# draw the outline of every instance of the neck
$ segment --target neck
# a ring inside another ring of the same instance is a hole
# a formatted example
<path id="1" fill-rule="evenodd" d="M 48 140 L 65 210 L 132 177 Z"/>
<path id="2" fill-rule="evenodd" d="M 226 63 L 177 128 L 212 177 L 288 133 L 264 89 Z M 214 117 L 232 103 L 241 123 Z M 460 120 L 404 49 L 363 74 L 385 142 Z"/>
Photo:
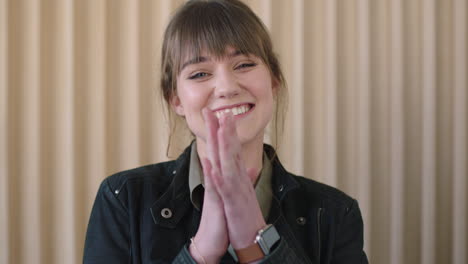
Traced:
<path id="1" fill-rule="evenodd" d="M 261 171 L 263 164 L 263 137 L 261 139 L 246 143 L 242 144 L 241 151 L 241 157 L 246 168 L 246 169 L 255 168 L 257 172 Z M 206 149 L 206 143 L 204 140 L 197 137 L 196 141 L 197 143 L 197 152 L 200 159 L 207 158 Z"/>

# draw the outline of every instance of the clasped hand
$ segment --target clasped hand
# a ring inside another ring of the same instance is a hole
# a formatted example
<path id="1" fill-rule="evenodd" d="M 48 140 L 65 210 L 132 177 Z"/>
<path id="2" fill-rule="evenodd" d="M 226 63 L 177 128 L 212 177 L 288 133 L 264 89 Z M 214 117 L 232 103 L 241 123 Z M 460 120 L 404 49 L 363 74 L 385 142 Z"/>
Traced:
<path id="1" fill-rule="evenodd" d="M 204 184 L 205 190 L 203 207 L 200 226 L 194 239 L 199 254 L 203 256 L 207 263 L 217 263 L 227 250 L 229 243 L 236 249 L 246 248 L 252 244 L 258 231 L 266 225 L 260 209 L 252 182 L 256 179 L 259 169 L 247 169 L 241 156 L 242 147 L 236 131 L 235 121 L 231 112 L 226 113 L 218 119 L 210 110 L 204 108 L 203 113 L 206 129 L 206 153 L 207 157 L 201 158 L 204 176 Z M 198 263 L 202 263 L 201 258 L 191 247 L 190 252 Z"/>

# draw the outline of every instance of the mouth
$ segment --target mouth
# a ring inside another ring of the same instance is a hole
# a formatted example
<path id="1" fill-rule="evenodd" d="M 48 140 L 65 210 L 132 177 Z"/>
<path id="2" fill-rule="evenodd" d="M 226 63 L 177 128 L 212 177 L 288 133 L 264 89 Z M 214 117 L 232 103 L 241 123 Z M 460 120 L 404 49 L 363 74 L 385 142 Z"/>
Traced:
<path id="1" fill-rule="evenodd" d="M 254 107 L 255 106 L 254 104 L 246 103 L 244 104 L 240 104 L 227 107 L 218 110 L 214 110 L 214 112 L 216 116 L 218 119 L 222 117 L 225 114 L 229 112 L 230 112 L 235 116 L 239 116 L 244 115 L 251 111 Z"/>

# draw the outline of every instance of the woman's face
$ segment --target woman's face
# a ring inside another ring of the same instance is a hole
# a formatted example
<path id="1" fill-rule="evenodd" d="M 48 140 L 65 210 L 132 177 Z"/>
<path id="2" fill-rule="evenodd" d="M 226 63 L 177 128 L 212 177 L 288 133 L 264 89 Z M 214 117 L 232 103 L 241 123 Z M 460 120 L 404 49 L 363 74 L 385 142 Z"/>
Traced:
<path id="1" fill-rule="evenodd" d="M 215 113 L 218 117 L 228 110 L 234 114 L 238 134 L 241 144 L 251 143 L 253 141 L 262 141 L 265 128 L 272 117 L 273 107 L 273 94 L 277 86 L 270 74 L 269 70 L 259 57 L 242 54 L 232 48 L 227 48 L 225 55 L 220 59 L 203 52 L 201 58 L 190 58 L 182 62 L 182 69 L 177 79 L 177 94 L 172 100 L 172 105 L 177 114 L 185 117 L 188 126 L 197 138 L 206 142 L 205 124 L 202 115 L 202 109 L 207 108 Z"/>

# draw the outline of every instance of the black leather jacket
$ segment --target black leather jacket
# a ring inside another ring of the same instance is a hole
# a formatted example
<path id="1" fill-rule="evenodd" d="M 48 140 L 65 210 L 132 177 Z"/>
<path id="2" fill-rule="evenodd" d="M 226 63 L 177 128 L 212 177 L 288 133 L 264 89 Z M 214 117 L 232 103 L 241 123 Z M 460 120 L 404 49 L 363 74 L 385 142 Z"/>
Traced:
<path id="1" fill-rule="evenodd" d="M 142 167 L 118 173 L 105 179 L 100 186 L 91 215 L 86 236 L 83 263 L 195 263 L 188 253 L 187 246 L 190 239 L 197 231 L 201 213 L 193 207 L 189 197 L 188 172 L 190 157 L 190 146 L 177 160 Z M 356 201 L 337 189 L 312 180 L 290 174 L 282 166 L 278 159 L 274 158 L 272 164 L 272 184 L 274 196 L 269 216 L 267 222 L 275 225 L 281 237 L 272 253 L 263 259 L 261 263 L 368 263 L 366 255 L 363 250 L 363 224 L 360 210 Z M 220 263 L 236 263 L 227 252 Z M 274 149 L 266 144 L 264 149 L 270 157 L 274 157 Z"/>

